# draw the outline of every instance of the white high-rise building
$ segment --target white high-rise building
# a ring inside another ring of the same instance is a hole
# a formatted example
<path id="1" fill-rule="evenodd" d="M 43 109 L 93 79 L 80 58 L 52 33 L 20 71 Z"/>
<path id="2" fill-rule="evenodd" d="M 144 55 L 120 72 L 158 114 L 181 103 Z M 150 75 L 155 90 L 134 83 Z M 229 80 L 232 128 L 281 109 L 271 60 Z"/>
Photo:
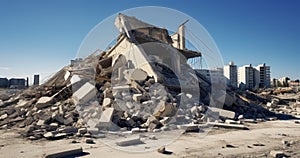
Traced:
<path id="1" fill-rule="evenodd" d="M 266 66 L 266 64 L 261 64 L 254 68 L 256 69 L 255 78 L 256 86 L 262 88 L 270 88 L 271 86 L 270 70 L 270 66 Z"/>
<path id="2" fill-rule="evenodd" d="M 223 70 L 224 74 L 224 75 L 226 78 L 227 84 L 233 86 L 233 87 L 237 87 L 238 81 L 238 77 L 237 66 L 233 63 L 235 62 L 230 61 L 232 62 L 229 62 L 229 65 L 225 65 Z"/>
<path id="3" fill-rule="evenodd" d="M 252 66 L 251 63 L 250 65 L 246 65 L 238 68 L 238 83 L 240 88 L 245 89 L 251 89 L 255 88 L 255 70 Z"/>

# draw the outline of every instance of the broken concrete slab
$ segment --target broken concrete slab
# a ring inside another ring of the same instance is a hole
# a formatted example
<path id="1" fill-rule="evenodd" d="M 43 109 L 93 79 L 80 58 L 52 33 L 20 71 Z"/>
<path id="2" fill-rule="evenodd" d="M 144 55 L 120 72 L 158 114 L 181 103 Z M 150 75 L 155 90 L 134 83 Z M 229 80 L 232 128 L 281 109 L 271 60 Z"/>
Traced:
<path id="1" fill-rule="evenodd" d="M 138 137 L 134 136 L 136 137 L 132 137 L 124 139 L 116 143 L 118 146 L 129 146 L 141 144 L 145 143 L 142 141 L 141 140 L 139 136 Z"/>
<path id="2" fill-rule="evenodd" d="M 87 102 L 91 99 L 96 96 L 97 90 L 96 92 L 95 86 L 88 82 L 86 82 L 83 86 L 78 89 L 73 95 L 73 99 L 74 98 L 76 104 L 79 104 L 77 103 L 83 104 Z"/>
<path id="3" fill-rule="evenodd" d="M 114 108 L 106 108 L 102 113 L 100 118 L 98 126 L 101 128 L 110 128 L 112 124 L 111 120 L 112 120 L 113 115 L 114 111 Z"/>
<path id="4" fill-rule="evenodd" d="M 141 69 L 128 69 L 130 70 L 125 70 L 124 73 L 125 76 L 124 77 L 128 80 L 142 81 L 146 79 L 147 77 L 147 73 Z"/>
<path id="5" fill-rule="evenodd" d="M 218 108 L 212 107 L 208 107 L 208 109 L 214 112 L 218 112 L 220 117 L 228 118 L 233 119 L 235 118 L 235 112 L 230 111 Z"/>
<path id="6" fill-rule="evenodd" d="M 227 128 L 238 129 L 249 130 L 249 128 L 248 127 L 244 125 L 232 124 L 221 123 L 215 122 L 211 122 L 207 124 L 217 127 Z"/>
<path id="7" fill-rule="evenodd" d="M 53 100 L 53 98 L 51 97 L 41 97 L 37 102 L 35 106 L 36 106 L 37 109 L 40 109 L 50 106 Z"/>

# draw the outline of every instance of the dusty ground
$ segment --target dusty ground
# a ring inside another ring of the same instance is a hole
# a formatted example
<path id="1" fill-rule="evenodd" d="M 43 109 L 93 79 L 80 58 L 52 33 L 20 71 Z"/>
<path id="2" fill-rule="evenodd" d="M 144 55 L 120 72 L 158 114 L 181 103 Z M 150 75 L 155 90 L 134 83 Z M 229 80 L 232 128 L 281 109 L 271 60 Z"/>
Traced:
<path id="1" fill-rule="evenodd" d="M 166 146 L 166 149 L 173 154 L 161 154 L 156 151 L 135 153 L 122 151 L 111 148 L 98 141 L 94 144 L 88 144 L 84 142 L 85 138 L 75 139 L 80 143 L 70 143 L 74 138 L 51 141 L 44 140 L 32 141 L 20 137 L 17 129 L 9 130 L 0 130 L 0 149 L 1 157 L 9 158 L 12 157 L 26 157 L 35 158 L 42 157 L 47 154 L 77 147 L 82 147 L 85 153 L 77 157 L 128 157 L 132 158 L 145 157 L 184 157 L 188 158 L 199 157 L 270 157 L 269 153 L 272 150 L 282 150 L 287 156 L 294 157 L 300 157 L 300 124 L 296 124 L 294 120 L 290 120 L 286 121 L 275 121 L 263 122 L 256 124 L 247 124 L 250 128 L 250 130 L 231 130 L 219 128 L 211 130 L 209 134 L 204 136 L 200 133 L 186 133 L 174 142 Z M 288 145 L 283 145 L 283 141 L 288 142 Z"/>

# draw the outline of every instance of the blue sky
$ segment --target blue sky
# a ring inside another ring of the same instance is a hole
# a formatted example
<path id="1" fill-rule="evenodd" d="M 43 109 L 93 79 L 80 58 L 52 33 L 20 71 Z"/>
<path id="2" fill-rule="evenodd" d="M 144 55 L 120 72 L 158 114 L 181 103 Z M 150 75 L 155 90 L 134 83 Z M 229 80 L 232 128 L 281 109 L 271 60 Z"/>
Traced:
<path id="1" fill-rule="evenodd" d="M 43 78 L 44 76 L 53 73 L 69 63 L 70 60 L 75 58 L 78 49 L 82 41 L 91 29 L 105 18 L 123 10 L 135 7 L 146 6 L 161 6 L 175 9 L 190 15 L 204 26 L 214 39 L 223 57 L 224 63 L 227 63 L 232 60 L 239 66 L 249 64 L 257 65 L 261 63 L 265 63 L 271 66 L 271 75 L 276 78 L 288 76 L 293 79 L 300 78 L 299 64 L 300 62 L 300 1 L 296 0 L 247 0 L 209 0 L 205 1 L 199 0 L 180 1 L 168 0 L 112 0 L 103 2 L 90 0 L 53 0 L 49 1 L 41 0 L 29 0 L 25 1 L 17 0 L 0 0 L 0 77 L 30 77 L 34 74 L 41 74 Z"/>

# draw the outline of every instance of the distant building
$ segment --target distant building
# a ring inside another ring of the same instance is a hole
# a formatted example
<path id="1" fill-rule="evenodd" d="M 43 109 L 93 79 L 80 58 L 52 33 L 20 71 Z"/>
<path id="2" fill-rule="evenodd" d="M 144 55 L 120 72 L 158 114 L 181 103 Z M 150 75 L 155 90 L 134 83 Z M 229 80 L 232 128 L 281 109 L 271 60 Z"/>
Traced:
<path id="1" fill-rule="evenodd" d="M 7 78 L 0 78 L 0 88 L 8 88 L 9 84 L 9 82 Z"/>
<path id="2" fill-rule="evenodd" d="M 251 63 L 250 65 L 246 65 L 238 68 L 238 83 L 240 88 L 243 89 L 247 89 L 251 90 L 255 88 L 255 70 L 252 66 Z"/>
<path id="3" fill-rule="evenodd" d="M 34 75 L 34 80 L 33 85 L 39 85 L 39 75 Z"/>
<path id="4" fill-rule="evenodd" d="M 230 65 L 225 65 L 223 70 L 224 74 L 224 75 L 226 78 L 227 84 L 232 86 L 233 87 L 237 87 L 238 81 L 238 74 L 237 67 L 234 63 L 234 62 L 231 61 L 229 64 Z"/>
<path id="5" fill-rule="evenodd" d="M 270 66 L 266 66 L 266 64 L 262 64 L 255 67 L 255 81 L 256 87 L 263 88 L 270 88 L 271 86 L 270 70 Z"/>
<path id="6" fill-rule="evenodd" d="M 291 87 L 300 86 L 300 84 L 299 80 L 289 80 L 288 82 L 288 86 Z"/>
<path id="7" fill-rule="evenodd" d="M 9 80 L 9 88 L 16 89 L 24 89 L 26 86 L 26 80 L 25 79 L 17 78 L 13 78 Z"/>
<path id="8" fill-rule="evenodd" d="M 224 81 L 223 69 L 221 68 L 216 68 L 211 70 L 207 69 L 196 69 L 196 71 L 204 76 L 204 77 L 212 82 L 220 82 Z"/>
<path id="9" fill-rule="evenodd" d="M 281 77 L 283 78 L 278 79 L 278 85 L 276 86 L 281 87 L 288 87 L 288 83 L 290 79 L 291 78 L 285 77 Z"/>

